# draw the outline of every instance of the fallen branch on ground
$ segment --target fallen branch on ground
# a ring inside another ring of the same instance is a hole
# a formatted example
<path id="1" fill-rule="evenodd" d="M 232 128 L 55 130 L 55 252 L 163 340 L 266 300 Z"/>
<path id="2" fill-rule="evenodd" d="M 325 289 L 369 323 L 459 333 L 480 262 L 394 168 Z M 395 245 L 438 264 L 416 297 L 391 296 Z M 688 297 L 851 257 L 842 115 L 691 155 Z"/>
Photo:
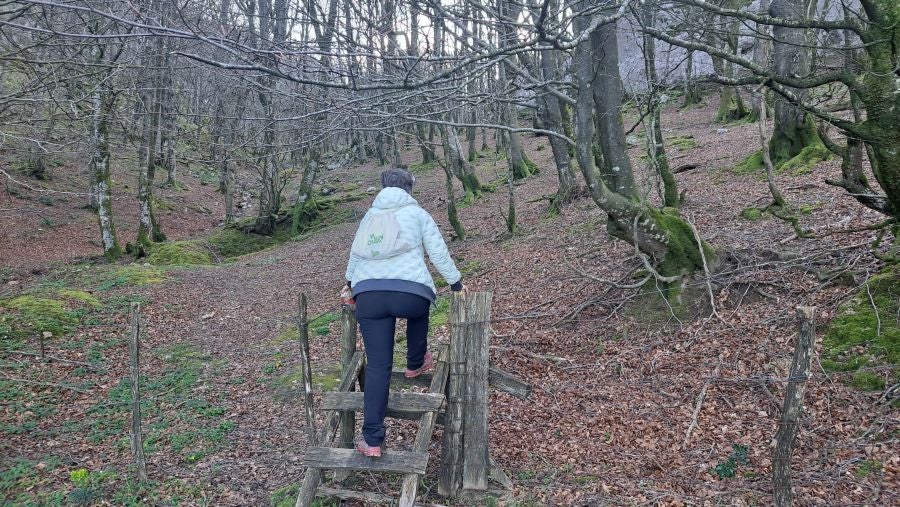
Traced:
<path id="1" fill-rule="evenodd" d="M 682 449 L 686 449 L 688 443 L 693 430 L 697 427 L 699 414 L 701 410 L 707 391 L 711 381 L 707 379 L 698 397 L 692 416 L 691 422 L 686 432 L 684 440 L 682 445 Z M 720 361 L 712 375 L 714 377 L 718 376 L 721 365 Z"/>

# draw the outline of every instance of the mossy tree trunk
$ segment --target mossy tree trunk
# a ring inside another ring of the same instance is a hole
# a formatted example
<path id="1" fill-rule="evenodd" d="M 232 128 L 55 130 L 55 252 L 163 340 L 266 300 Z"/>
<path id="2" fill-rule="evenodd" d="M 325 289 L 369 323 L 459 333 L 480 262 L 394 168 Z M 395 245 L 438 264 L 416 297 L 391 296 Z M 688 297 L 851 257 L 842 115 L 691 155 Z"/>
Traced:
<path id="1" fill-rule="evenodd" d="M 156 149 L 161 110 L 161 102 L 159 80 L 159 72 L 153 72 L 149 77 L 148 86 L 142 87 L 141 98 L 142 109 L 141 114 L 142 134 L 138 151 L 139 176 L 138 187 L 139 215 L 139 224 L 136 242 L 139 256 L 143 253 L 144 248 L 153 242 L 165 241 L 165 237 L 162 233 L 156 216 L 153 192 L 153 188 L 157 159 Z M 163 38 L 156 38 L 155 43 L 156 54 L 151 61 L 157 70 L 162 66 L 161 57 L 163 50 Z"/>
<path id="2" fill-rule="evenodd" d="M 384 144 L 385 144 L 385 137 L 382 132 L 379 131 L 375 136 L 374 141 L 374 151 L 380 165 L 384 166 L 387 162 L 387 157 Z"/>
<path id="3" fill-rule="evenodd" d="M 885 194 L 884 212 L 900 220 L 900 78 L 897 74 L 897 63 L 900 59 L 900 16 L 900 5 L 893 0 L 866 0 L 862 5 L 870 21 L 865 40 L 868 59 L 864 60 L 867 66 L 863 75 L 863 86 L 859 90 L 859 99 L 865 107 L 865 119 L 859 126 L 858 135 L 866 144 L 874 177 Z"/>
<path id="4" fill-rule="evenodd" d="M 575 110 L 576 156 L 590 195 L 599 208 L 608 214 L 607 231 L 613 236 L 634 245 L 657 264 L 657 269 L 662 276 L 677 276 L 702 269 L 703 263 L 700 250 L 690 227 L 673 207 L 660 211 L 641 201 L 633 186 L 612 187 L 607 185 L 595 163 L 593 148 L 594 130 L 595 86 L 604 84 L 596 79 L 595 61 L 601 60 L 600 68 L 605 69 L 609 80 L 612 76 L 611 69 L 618 69 L 618 54 L 614 49 L 615 23 L 597 30 L 605 40 L 584 42 L 575 48 L 573 62 L 575 78 L 578 88 Z M 615 121 L 620 122 L 621 94 L 612 94 L 613 98 L 618 97 L 618 103 L 604 101 L 605 105 L 613 108 Z M 584 15 L 575 17 L 575 34 L 582 34 L 590 20 Z M 623 176 L 633 181 L 631 163 L 620 165 L 619 171 L 629 173 Z M 584 7 L 584 1 L 575 5 L 576 12 Z M 714 256 L 712 250 L 704 245 L 710 259 Z M 611 130 L 611 120 L 601 123 Z M 611 159 L 622 154 L 610 153 Z"/>
<path id="5" fill-rule="evenodd" d="M 813 120 L 805 111 L 792 103 L 781 95 L 776 95 L 774 103 L 774 125 L 770 145 L 770 149 L 773 165 L 777 167 L 796 156 L 807 146 L 821 145 Z M 791 28 L 775 25 L 773 31 L 774 73 L 778 76 L 788 77 L 793 76 L 804 78 L 810 76 L 810 51 L 807 47 L 807 29 Z M 806 19 L 810 8 L 811 0 L 772 0 L 769 11 L 772 16 L 795 20 Z M 808 94 L 804 90 L 793 88 L 789 89 L 802 101 Z"/>
<path id="6" fill-rule="evenodd" d="M 510 131 L 503 136 L 508 144 L 506 148 L 509 162 L 512 166 L 514 178 L 518 180 L 523 179 L 537 172 L 537 167 L 527 156 L 524 152 L 519 133 Z M 499 25 L 500 39 L 506 43 L 510 43 L 517 39 L 514 25 L 504 20 L 518 20 L 523 4 L 510 0 L 500 0 L 497 5 L 501 8 L 500 15 L 502 19 Z M 501 105 L 502 110 L 501 115 L 503 123 L 509 127 L 514 129 L 518 128 L 518 114 L 513 90 L 508 96 L 508 102 Z M 507 76 L 516 76 L 516 71 L 508 60 L 504 59 L 499 69 L 499 82 L 506 86 Z"/>
<path id="7" fill-rule="evenodd" d="M 257 97 L 265 119 L 262 131 L 262 143 L 258 150 L 257 164 L 261 180 L 258 214 L 253 228 L 254 232 L 265 235 L 275 234 L 276 224 L 281 209 L 284 180 L 277 154 L 279 139 L 276 120 L 278 106 L 276 99 L 281 82 L 276 82 L 272 75 L 266 74 L 257 79 Z M 273 52 L 280 48 L 286 39 L 287 6 L 285 2 L 259 2 L 258 42 L 271 54 L 264 57 L 263 64 L 268 67 L 276 69 L 277 65 Z"/>
<path id="8" fill-rule="evenodd" d="M 708 14 L 709 25 L 717 27 L 718 30 L 712 29 L 707 32 L 707 43 L 714 46 L 725 46 L 730 54 L 737 54 L 738 48 L 739 21 L 737 19 L 724 17 L 713 14 Z M 720 87 L 720 102 L 714 119 L 718 122 L 727 122 L 741 119 L 750 113 L 745 106 L 739 91 L 737 87 L 724 85 Z M 731 79 L 734 75 L 733 64 L 718 56 L 711 56 L 713 67 L 718 75 Z M 739 7 L 741 2 L 737 0 L 726 0 L 724 7 L 731 9 Z"/>
<path id="9" fill-rule="evenodd" d="M 455 192 L 453 186 L 453 173 L 447 164 L 443 164 L 446 178 L 448 220 L 453 228 L 455 234 L 458 239 L 463 240 L 465 239 L 465 231 L 463 226 L 459 219 L 456 204 Z"/>
<path id="10" fill-rule="evenodd" d="M 646 126 L 649 161 L 663 183 L 663 206 L 677 208 L 680 204 L 677 182 L 670 168 L 661 127 L 660 111 L 663 105 L 660 101 L 658 91 L 659 81 L 656 69 L 655 39 L 646 31 L 643 36 L 643 52 L 647 82 L 648 104 L 651 113 L 644 120 L 650 124 Z M 645 2 L 641 7 L 640 11 L 642 24 L 649 27 L 655 26 L 655 13 L 650 2 Z"/>
<path id="11" fill-rule="evenodd" d="M 591 50 L 597 62 L 591 85 L 595 114 L 597 146 L 602 154 L 603 162 L 600 168 L 603 179 L 614 192 L 632 199 L 637 198 L 637 188 L 630 159 L 628 155 L 621 113 L 624 91 L 620 75 L 616 23 L 601 25 L 590 36 Z"/>
<path id="12" fill-rule="evenodd" d="M 292 235 L 296 235 L 300 233 L 303 227 L 302 220 L 302 212 L 307 203 L 313 199 L 313 186 L 320 167 L 320 155 L 317 148 L 311 148 L 307 155 L 307 161 L 301 181 L 298 187 L 297 197 L 294 206 L 292 221 Z"/>
<path id="13" fill-rule="evenodd" d="M 770 55 L 771 43 L 769 39 L 761 38 L 756 40 L 753 48 L 752 57 L 754 64 L 763 69 L 767 69 Z M 761 108 L 768 107 L 766 102 L 760 100 L 765 96 L 762 94 L 755 94 L 751 96 L 751 109 L 750 120 L 757 121 L 761 116 Z M 770 5 L 770 0 L 759 0 L 758 13 L 764 15 L 767 13 Z M 765 36 L 769 35 L 770 27 L 762 23 L 756 23 L 755 30 L 761 35 Z"/>
<path id="14" fill-rule="evenodd" d="M 167 174 L 166 184 L 175 187 L 177 167 L 175 152 L 175 147 L 177 135 L 177 123 L 176 118 L 178 110 L 174 90 L 173 76 L 174 72 L 171 54 L 175 38 L 166 38 L 166 45 L 163 68 L 161 69 L 162 75 L 161 83 L 162 89 L 161 96 L 162 117 L 160 139 L 160 155 Z"/>
<path id="15" fill-rule="evenodd" d="M 478 179 L 473 166 L 464 157 L 458 135 L 453 127 L 442 126 L 441 129 L 443 147 L 448 170 L 462 182 L 465 193 L 465 202 L 471 202 L 482 195 L 483 188 Z"/>
<path id="16" fill-rule="evenodd" d="M 476 147 L 476 134 L 477 134 L 475 125 L 477 122 L 477 115 L 474 107 L 470 113 L 470 126 L 467 127 L 467 140 L 468 150 L 467 159 L 469 162 L 473 162 L 477 160 L 478 154 Z"/>
<path id="17" fill-rule="evenodd" d="M 571 145 L 561 136 L 573 137 L 571 125 L 571 118 L 566 118 L 568 122 L 568 129 L 564 123 L 563 113 L 568 106 L 561 98 L 552 93 L 549 85 L 545 85 L 543 94 L 537 95 L 537 115 L 541 120 L 543 128 L 558 134 L 547 136 L 552 152 L 558 178 L 558 190 L 552 202 L 551 209 L 559 210 L 574 199 L 579 193 L 579 187 L 576 173 L 571 162 L 575 147 Z M 524 54 L 520 56 L 528 69 L 536 76 L 540 76 L 544 83 L 551 83 L 560 80 L 558 60 L 558 51 L 553 49 L 546 49 L 538 52 L 539 68 Z M 551 12 L 558 8 L 558 0 L 551 0 L 549 6 Z M 540 15 L 540 7 L 536 5 L 531 7 L 534 14 Z"/>
<path id="18" fill-rule="evenodd" d="M 89 167 L 91 175 L 91 186 L 90 193 L 95 199 L 102 246 L 105 258 L 109 261 L 119 258 L 123 253 L 117 238 L 113 215 L 111 193 L 109 136 L 109 122 L 116 98 L 107 82 L 110 77 L 107 70 L 101 82 L 95 85 L 92 95 L 91 130 L 90 136 L 92 145 Z M 93 49 L 98 54 L 95 60 L 98 64 L 104 60 L 104 48 L 101 44 Z"/>
<path id="19" fill-rule="evenodd" d="M 682 107 L 687 107 L 701 103 L 702 99 L 699 88 L 693 78 L 693 50 L 686 50 L 685 68 L 683 84 L 683 94 L 684 92 Z"/>
<path id="20" fill-rule="evenodd" d="M 508 208 L 505 223 L 508 232 L 511 234 L 515 233 L 517 228 L 516 219 L 516 211 L 514 185 L 514 178 L 512 162 L 512 158 L 508 157 L 507 187 L 508 191 Z"/>
<path id="21" fill-rule="evenodd" d="M 263 129 L 262 144 L 257 161 L 261 187 L 259 197 L 259 207 L 253 231 L 259 234 L 268 235 L 274 234 L 281 203 L 281 183 L 279 163 L 275 154 L 277 138 L 275 123 L 275 112 L 274 97 L 269 90 L 275 85 L 271 78 L 261 77 L 268 84 L 262 85 L 258 93 L 258 98 L 267 120 Z"/>
<path id="22" fill-rule="evenodd" d="M 416 132 L 416 137 L 421 150 L 423 164 L 428 164 L 434 162 L 435 158 L 434 150 L 431 146 L 426 130 L 426 126 L 421 122 L 417 122 L 415 126 Z"/>

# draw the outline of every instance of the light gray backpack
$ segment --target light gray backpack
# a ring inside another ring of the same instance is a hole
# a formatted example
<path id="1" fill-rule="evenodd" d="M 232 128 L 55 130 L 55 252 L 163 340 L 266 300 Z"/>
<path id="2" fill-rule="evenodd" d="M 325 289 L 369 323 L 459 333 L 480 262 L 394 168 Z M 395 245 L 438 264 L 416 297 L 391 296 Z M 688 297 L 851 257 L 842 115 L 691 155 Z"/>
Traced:
<path id="1" fill-rule="evenodd" d="M 370 260 L 376 260 L 390 258 L 412 250 L 415 246 L 400 240 L 400 225 L 397 219 L 396 213 L 401 207 L 392 210 L 376 213 L 369 213 L 360 225 L 351 248 L 351 253 L 363 259 Z"/>

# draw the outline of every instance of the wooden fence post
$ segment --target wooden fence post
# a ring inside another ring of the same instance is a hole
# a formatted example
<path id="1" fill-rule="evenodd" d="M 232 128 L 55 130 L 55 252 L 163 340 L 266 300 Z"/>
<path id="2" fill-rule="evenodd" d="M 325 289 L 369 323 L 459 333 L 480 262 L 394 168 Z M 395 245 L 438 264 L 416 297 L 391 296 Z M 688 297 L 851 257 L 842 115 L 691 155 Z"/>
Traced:
<path id="1" fill-rule="evenodd" d="M 774 503 L 776 507 L 786 507 L 792 505 L 791 470 L 791 458 L 809 373 L 811 355 L 815 340 L 815 307 L 798 307 L 799 329 L 788 380 L 780 423 L 776 435 L 776 443 L 773 455 L 773 473 Z"/>
<path id="2" fill-rule="evenodd" d="M 465 379 L 466 407 L 463 426 L 464 435 L 462 485 L 464 489 L 488 490 L 488 474 L 490 469 L 488 443 L 488 417 L 489 413 L 488 394 L 489 347 L 490 329 L 490 309 L 492 297 L 491 292 L 476 292 L 467 300 L 466 321 L 464 331 L 467 343 L 466 358 L 466 374 Z"/>
<path id="3" fill-rule="evenodd" d="M 342 305 L 341 324 L 341 371 L 342 379 L 351 365 L 351 360 L 356 350 L 358 324 L 355 315 L 355 305 Z M 354 448 L 354 444 L 356 417 L 355 411 L 347 410 L 341 413 L 339 440 L 340 446 L 344 448 Z M 342 483 L 350 474 L 350 470 L 337 470 L 335 474 L 335 480 Z M 349 391 L 355 391 L 352 386 Z"/>
<path id="4" fill-rule="evenodd" d="M 131 320 L 131 328 L 129 344 L 130 356 L 130 374 L 132 405 L 131 444 L 137 470 L 137 477 L 139 482 L 144 482 L 148 480 L 143 445 L 141 423 L 139 380 L 140 336 L 141 331 L 140 314 L 140 303 L 132 302 L 130 306 Z"/>
<path id="5" fill-rule="evenodd" d="M 449 360 L 450 370 L 447 391 L 447 405 L 438 488 L 439 495 L 454 496 L 460 488 L 486 490 L 489 469 L 488 442 L 488 347 L 489 343 L 491 293 L 480 292 L 463 295 L 454 294 L 450 311 L 450 329 L 451 339 Z"/>
<path id="6" fill-rule="evenodd" d="M 306 417 L 306 424 L 310 447 L 318 445 L 316 435 L 312 391 L 312 381 L 307 314 L 308 301 L 304 292 L 299 295 L 298 335 L 300 343 L 300 352 L 303 371 L 304 391 L 304 402 Z"/>

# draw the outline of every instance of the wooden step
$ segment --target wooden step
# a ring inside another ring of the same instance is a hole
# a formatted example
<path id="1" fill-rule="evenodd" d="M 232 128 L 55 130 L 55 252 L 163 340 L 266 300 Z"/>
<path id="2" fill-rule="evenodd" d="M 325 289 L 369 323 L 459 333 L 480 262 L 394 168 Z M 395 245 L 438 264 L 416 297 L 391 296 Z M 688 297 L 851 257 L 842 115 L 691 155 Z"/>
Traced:
<path id="1" fill-rule="evenodd" d="M 444 401 L 444 395 L 440 393 L 391 392 L 388 396 L 388 404 L 387 409 L 389 414 L 409 414 L 420 415 L 425 412 L 435 412 L 440 409 Z M 328 392 L 323 395 L 322 408 L 326 410 L 344 410 L 363 411 L 363 392 Z"/>
<path id="2" fill-rule="evenodd" d="M 404 451 L 398 451 L 384 450 L 381 457 L 373 458 L 367 457 L 354 449 L 323 447 L 313 447 L 307 451 L 303 461 L 304 466 L 322 469 L 344 469 L 423 474 L 425 473 L 429 458 L 429 454 Z"/>
<path id="3" fill-rule="evenodd" d="M 489 383 L 491 387 L 521 399 L 528 399 L 532 391 L 532 386 L 511 374 L 497 367 L 490 366 L 488 373 Z M 424 372 L 417 377 L 410 379 L 405 377 L 405 369 L 398 368 L 392 370 L 392 383 L 407 385 L 409 384 L 427 386 L 431 383 L 433 375 L 432 372 Z"/>

